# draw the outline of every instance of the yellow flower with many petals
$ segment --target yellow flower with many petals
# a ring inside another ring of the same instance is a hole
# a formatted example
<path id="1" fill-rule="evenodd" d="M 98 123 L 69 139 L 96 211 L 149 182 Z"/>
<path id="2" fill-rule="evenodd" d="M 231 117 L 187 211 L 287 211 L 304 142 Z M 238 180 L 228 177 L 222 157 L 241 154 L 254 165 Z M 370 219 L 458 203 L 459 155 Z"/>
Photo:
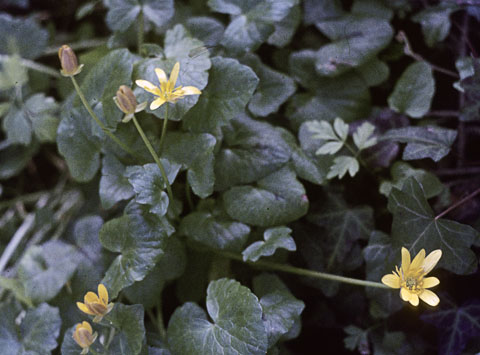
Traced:
<path id="1" fill-rule="evenodd" d="M 419 304 L 419 298 L 431 306 L 436 306 L 440 301 L 437 295 L 428 289 L 441 283 L 436 277 L 424 277 L 435 267 L 442 255 L 442 251 L 439 249 L 435 250 L 425 257 L 425 250 L 423 249 L 418 253 L 412 261 L 408 250 L 402 247 L 401 253 L 402 255 L 402 264 L 399 269 L 396 265 L 396 270 L 391 274 L 384 275 L 381 281 L 386 285 L 393 288 L 400 289 L 400 295 L 403 300 L 410 302 L 411 305 L 416 306 Z"/>
<path id="2" fill-rule="evenodd" d="M 92 326 L 87 322 L 85 321 L 81 323 L 78 323 L 73 334 L 73 337 L 77 344 L 83 349 L 81 353 L 83 355 L 88 353 L 90 346 L 94 343 L 96 339 L 98 334 L 96 332 L 92 334 Z"/>
<path id="3" fill-rule="evenodd" d="M 160 87 L 158 87 L 146 80 L 136 80 L 135 83 L 140 87 L 158 97 L 150 105 L 150 109 L 154 110 L 160 107 L 166 102 L 175 103 L 180 99 L 187 95 L 200 95 L 201 91 L 197 88 L 193 86 L 187 86 L 183 87 L 181 86 L 174 88 L 179 74 L 180 66 L 178 61 L 174 66 L 171 72 L 169 80 L 164 72 L 161 68 L 155 68 L 155 72 L 160 83 Z"/>
<path id="4" fill-rule="evenodd" d="M 84 297 L 84 303 L 77 302 L 77 307 L 83 312 L 87 314 L 95 316 L 93 320 L 95 322 L 100 322 L 105 315 L 110 312 L 113 307 L 113 303 L 108 304 L 108 292 L 103 284 L 98 284 L 98 295 L 93 292 L 88 292 Z"/>

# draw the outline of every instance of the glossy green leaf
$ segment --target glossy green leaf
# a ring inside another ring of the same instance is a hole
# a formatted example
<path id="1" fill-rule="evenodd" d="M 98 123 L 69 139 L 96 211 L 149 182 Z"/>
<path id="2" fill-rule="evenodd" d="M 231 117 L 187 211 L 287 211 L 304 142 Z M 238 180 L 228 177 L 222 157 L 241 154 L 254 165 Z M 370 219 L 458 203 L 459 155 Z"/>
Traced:
<path id="1" fill-rule="evenodd" d="M 258 241 L 253 243 L 246 248 L 242 253 L 244 261 L 257 261 L 260 257 L 265 256 L 269 256 L 273 255 L 278 248 L 282 248 L 291 251 L 295 251 L 296 247 L 294 239 L 290 235 L 292 231 L 290 228 L 284 227 L 277 227 L 265 230 L 264 235 L 264 241 Z"/>
<path id="2" fill-rule="evenodd" d="M 19 278 L 23 283 L 25 287 L 25 293 L 28 298 L 35 302 L 41 302 L 50 300 L 58 294 L 67 281 L 71 278 L 77 267 L 80 261 L 80 255 L 76 249 L 72 246 L 60 241 L 50 241 L 38 246 L 31 246 L 24 255 L 20 262 L 18 272 Z"/>
<path id="3" fill-rule="evenodd" d="M 1 144 L 4 146 L 0 148 L 0 180 L 4 180 L 16 175 L 26 166 L 38 149 L 38 144 L 32 144 L 28 146 L 5 144 Z"/>
<path id="4" fill-rule="evenodd" d="M 455 130 L 432 126 L 411 127 L 413 126 L 388 130 L 386 133 L 379 137 L 379 141 L 383 140 L 390 141 L 394 141 L 403 143 L 407 143 L 402 156 L 403 160 L 414 160 L 418 159 L 429 158 L 437 162 L 448 154 L 452 145 L 456 138 L 457 134 Z"/>
<path id="5" fill-rule="evenodd" d="M 223 201 L 227 212 L 232 218 L 251 225 L 258 226 L 267 227 L 289 223 L 305 215 L 308 209 L 308 199 L 305 194 L 305 190 L 302 184 L 296 179 L 296 175 L 291 168 L 286 167 L 277 171 L 258 181 L 255 186 L 244 186 L 232 187 L 223 194 Z"/>
<path id="6" fill-rule="evenodd" d="M 404 182 L 410 177 L 414 177 L 422 186 L 427 199 L 431 198 L 440 194 L 444 189 L 443 185 L 436 175 L 422 169 L 416 169 L 404 162 L 395 162 L 391 169 L 392 181 L 385 181 L 380 184 L 379 192 L 388 197 L 393 187 L 402 190 Z"/>
<path id="7" fill-rule="evenodd" d="M 404 113 L 413 118 L 422 118 L 430 109 L 431 104 L 435 91 L 435 83 L 430 65 L 424 62 L 417 62 L 410 65 L 402 74 L 395 86 L 393 93 L 389 96 L 388 101 L 389 107 L 393 110 L 400 113 Z"/>
<path id="8" fill-rule="evenodd" d="M 281 21 L 274 23 L 275 31 L 268 37 L 267 43 L 278 47 L 283 47 L 290 43 L 297 29 L 301 22 L 302 13 L 300 5 L 294 5 L 290 10 L 289 14 L 284 17 Z"/>
<path id="9" fill-rule="evenodd" d="M 372 17 L 347 15 L 342 17 L 325 20 L 316 24 L 333 42 L 321 47 L 316 53 L 316 69 L 320 75 L 329 76 L 337 76 L 347 71 L 351 68 L 360 66 L 376 56 L 380 51 L 386 47 L 393 37 L 393 30 L 389 23 L 383 19 Z"/>
<path id="10" fill-rule="evenodd" d="M 134 196 L 134 191 L 125 174 L 126 167 L 113 155 L 105 155 L 102 160 L 102 174 L 99 185 L 99 192 L 100 198 L 103 208 L 108 209 L 114 206 L 118 201 L 127 200 Z"/>
<path id="11" fill-rule="evenodd" d="M 279 108 L 295 91 L 296 87 L 293 79 L 284 74 L 272 69 L 263 63 L 258 56 L 251 54 L 245 57 L 241 62 L 252 68 L 260 80 L 257 89 L 248 105 L 249 110 L 256 116 L 259 116 L 263 117 L 273 113 L 277 112 Z"/>
<path id="12" fill-rule="evenodd" d="M 139 165 L 129 166 L 125 169 L 125 175 L 132 186 L 135 193 L 135 201 L 139 204 L 149 206 L 149 211 L 153 214 L 155 214 L 160 217 L 164 216 L 167 212 L 169 204 L 169 199 L 167 194 L 164 190 L 166 189 L 166 182 L 163 178 L 159 167 L 154 163 L 150 163 L 142 166 Z M 168 180 L 172 185 L 180 169 L 180 165 L 170 162 L 166 159 L 160 159 Z"/>
<path id="13" fill-rule="evenodd" d="M 174 4 L 173 0 L 104 0 L 105 5 L 109 10 L 107 14 L 106 21 L 109 26 L 112 30 L 124 32 L 136 21 L 138 21 L 138 17 L 141 11 L 144 17 L 144 21 L 148 21 L 158 27 L 165 25 L 170 20 L 174 13 Z"/>
<path id="14" fill-rule="evenodd" d="M 377 58 L 373 58 L 356 68 L 356 72 L 361 76 L 369 87 L 379 85 L 385 82 L 388 78 L 390 74 L 390 69 L 388 65 L 383 61 L 382 61 Z"/>
<path id="15" fill-rule="evenodd" d="M 183 354 L 199 354 L 207 352 L 215 354 L 265 354 L 268 346 L 267 333 L 262 318 L 262 307 L 258 299 L 248 288 L 233 280 L 225 279 L 220 279 L 209 284 L 206 301 L 208 314 L 212 321 L 208 319 L 205 311 L 194 303 L 187 303 L 176 310 L 170 319 L 168 327 L 168 343 L 173 353 Z M 230 306 L 235 303 L 235 307 Z"/>
<path id="16" fill-rule="evenodd" d="M 242 112 L 251 98 L 258 84 L 259 80 L 254 71 L 247 66 L 241 64 L 235 59 L 220 57 L 214 57 L 212 60 L 212 67 L 209 73 L 209 81 L 197 104 L 184 118 L 185 127 L 192 132 L 204 133 L 215 132 L 216 129 L 226 124 L 233 118 Z M 230 85 L 226 83 L 237 83 L 234 85 Z"/>
<path id="17" fill-rule="evenodd" d="M 394 13 L 390 5 L 387 1 L 381 0 L 355 0 L 352 6 L 351 10 L 353 14 L 359 15 L 385 19 L 388 21 L 393 17 Z"/>
<path id="18" fill-rule="evenodd" d="M 172 69 L 176 62 L 180 62 L 180 69 L 177 81 L 175 86 L 193 86 L 203 91 L 201 95 L 192 95 L 186 96 L 173 105 L 169 103 L 168 119 L 176 121 L 183 119 L 185 115 L 205 94 L 204 89 L 209 81 L 209 70 L 212 64 L 209 56 L 210 54 L 208 50 L 200 51 L 192 56 L 192 51 L 198 50 L 204 46 L 204 43 L 192 36 L 182 25 L 179 24 L 166 32 L 164 43 L 163 53 L 155 58 L 143 60 L 135 71 L 135 79 L 141 79 L 149 81 L 156 86 L 160 85 L 157 77 L 155 73 L 155 68 L 160 68 L 169 76 Z M 155 97 L 142 89 L 135 90 L 138 102 L 153 101 Z M 166 105 L 162 105 L 159 109 L 151 111 L 147 105 L 146 112 L 153 113 L 156 117 L 164 119 L 165 115 Z"/>
<path id="19" fill-rule="evenodd" d="M 477 59 L 473 59 L 472 67 L 473 71 L 472 75 L 466 77 L 460 81 L 460 84 L 463 89 L 465 99 L 461 108 L 460 116 L 460 120 L 465 121 L 471 121 L 478 120 L 479 115 L 480 103 L 480 61 Z"/>
<path id="20" fill-rule="evenodd" d="M 214 200 L 205 200 L 199 205 L 198 210 L 186 216 L 182 221 L 180 225 L 180 233 L 195 241 L 210 247 L 217 249 L 235 251 L 240 251 L 245 244 L 250 233 L 250 228 L 248 225 L 232 220 L 220 207 L 216 205 Z"/>
<path id="21" fill-rule="evenodd" d="M 19 18 L 13 17 L 6 13 L 0 13 L 0 33 L 4 34 L 0 38 L 0 54 L 17 54 L 24 58 L 33 59 L 41 55 L 47 44 L 48 34 L 47 30 L 43 29 L 35 22 L 33 18 Z M 24 40 L 28 37 L 28 41 Z"/>
<path id="22" fill-rule="evenodd" d="M 281 338 L 288 333 L 294 327 L 295 323 L 300 320 L 300 315 L 305 307 L 305 303 L 295 298 L 277 275 L 263 273 L 253 279 L 253 289 L 255 293 L 260 299 L 260 304 L 262 308 L 265 327 L 267 331 L 269 349 Z"/>
<path id="23" fill-rule="evenodd" d="M 290 158 L 291 152 L 290 146 L 284 141 L 281 131 L 268 123 L 254 120 L 245 115 L 241 115 L 232 120 L 230 124 L 224 127 L 222 130 L 224 136 L 222 146 L 215 159 L 215 190 L 224 190 L 232 186 L 254 182 L 268 175 L 277 170 L 286 164 Z"/>
<path id="24" fill-rule="evenodd" d="M 421 24 L 423 36 L 427 46 L 432 47 L 438 42 L 443 41 L 449 34 L 451 26 L 450 15 L 453 12 L 459 9 L 454 5 L 456 4 L 440 3 L 439 5 L 428 7 L 413 16 L 411 21 Z"/>
<path id="25" fill-rule="evenodd" d="M 236 54 L 244 53 L 255 50 L 263 42 L 275 31 L 274 23 L 283 20 L 289 13 L 291 9 L 297 2 L 296 0 L 281 0 L 277 1 L 267 0 L 254 1 L 250 0 L 245 1 L 233 0 L 209 0 L 208 5 L 214 11 L 232 15 L 232 21 L 226 29 L 221 44 Z"/>
<path id="26" fill-rule="evenodd" d="M 110 345 L 109 350 L 115 354 L 124 355 L 135 355 L 140 354 L 145 336 L 144 319 L 144 309 L 142 305 L 134 305 L 128 306 L 120 303 L 116 303 L 112 311 L 105 316 L 105 321 L 111 323 L 116 330 L 115 337 Z"/>
<path id="27" fill-rule="evenodd" d="M 135 282 L 143 279 L 153 267 L 163 253 L 166 238 L 173 232 L 172 228 L 164 218 L 142 211 L 138 205 L 131 204 L 126 207 L 125 214 L 121 217 L 111 220 L 104 224 L 100 232 L 100 241 L 105 248 L 116 253 L 120 253 L 112 263 L 107 271 L 105 276 L 102 281 L 109 291 L 111 298 L 115 298 L 119 291 Z"/>
<path id="28" fill-rule="evenodd" d="M 429 252 L 438 249 L 442 249 L 442 257 L 437 265 L 457 274 L 468 274 L 474 272 L 477 266 L 477 259 L 471 248 L 472 244 L 480 244 L 479 233 L 471 227 L 454 221 L 443 219 L 437 219 L 427 201 L 422 187 L 413 176 L 404 182 L 402 190 L 393 188 L 389 196 L 388 208 L 393 215 L 392 234 L 393 246 L 399 250 L 402 246 L 408 248 L 412 254 L 417 254 L 422 248 Z"/>

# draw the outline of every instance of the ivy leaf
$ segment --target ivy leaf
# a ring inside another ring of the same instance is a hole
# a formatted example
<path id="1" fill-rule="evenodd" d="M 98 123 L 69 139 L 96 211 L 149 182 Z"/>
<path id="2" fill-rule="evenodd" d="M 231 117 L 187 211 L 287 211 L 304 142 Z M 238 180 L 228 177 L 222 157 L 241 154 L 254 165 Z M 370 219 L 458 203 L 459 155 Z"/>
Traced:
<path id="1" fill-rule="evenodd" d="M 414 160 L 418 159 L 429 158 L 437 162 L 449 153 L 451 147 L 456 138 L 457 134 L 456 130 L 447 129 L 433 126 L 423 126 L 419 127 L 406 127 L 394 129 L 388 131 L 378 138 L 380 141 L 384 140 L 388 140 L 407 143 L 401 159 L 408 160 Z"/>
<path id="2" fill-rule="evenodd" d="M 210 80 L 208 71 L 212 64 L 210 58 L 210 54 L 208 50 L 201 51 L 192 56 L 191 52 L 205 47 L 204 43 L 190 35 L 183 25 L 178 24 L 166 32 L 165 36 L 163 53 L 155 56 L 158 58 L 146 59 L 138 64 L 134 74 L 135 79 L 140 79 L 147 80 L 156 85 L 160 85 L 157 77 L 155 73 L 155 68 L 162 68 L 166 73 L 170 73 L 176 62 L 180 62 L 180 69 L 177 81 L 175 86 L 194 86 L 202 91 L 202 95 L 189 95 L 180 100 L 174 105 L 169 105 L 168 120 L 178 121 L 183 119 L 186 114 L 205 94 L 204 89 Z M 154 97 L 143 89 L 135 90 L 138 102 L 152 101 Z M 147 107 L 146 112 L 151 113 L 159 118 L 164 118 L 167 105 L 163 105 L 159 108 L 152 111 Z"/>
<path id="3" fill-rule="evenodd" d="M 162 254 L 165 243 L 165 239 L 173 232 L 172 228 L 164 218 L 141 211 L 140 206 L 131 203 L 126 207 L 124 216 L 109 221 L 103 225 L 100 231 L 100 241 L 105 248 L 116 253 L 120 253 L 112 263 L 107 271 L 105 276 L 102 282 L 108 289 L 112 299 L 116 297 L 121 290 L 137 281 L 142 280 L 153 267 Z"/>
<path id="4" fill-rule="evenodd" d="M 421 317 L 422 320 L 438 328 L 439 336 L 439 355 L 460 355 L 465 348 L 469 339 L 480 337 L 480 303 L 478 299 L 474 299 L 463 303 L 460 307 L 452 304 L 447 305 L 450 307 L 433 312 L 426 312 Z"/>
<path id="5" fill-rule="evenodd" d="M 296 86 L 293 80 L 288 76 L 272 69 L 265 65 L 257 55 L 250 54 L 242 59 L 242 62 L 252 68 L 260 80 L 256 91 L 248 105 L 249 110 L 256 116 L 260 116 L 263 117 L 278 111 L 279 107 L 295 92 Z"/>
<path id="6" fill-rule="evenodd" d="M 361 126 L 357 128 L 353 135 L 353 139 L 356 146 L 359 150 L 366 149 L 375 145 L 377 141 L 376 137 L 373 134 L 375 130 L 375 126 L 368 122 L 364 122 Z"/>
<path id="7" fill-rule="evenodd" d="M 337 156 L 334 160 L 334 164 L 330 168 L 330 170 L 327 175 L 327 179 L 331 179 L 335 177 L 342 179 L 347 172 L 348 171 L 351 177 L 355 176 L 359 169 L 359 164 L 356 158 L 349 156 Z"/>
<path id="8" fill-rule="evenodd" d="M 347 326 L 343 329 L 347 335 L 344 339 L 344 344 L 346 349 L 353 351 L 357 348 L 361 354 L 361 349 L 369 348 L 368 339 L 368 330 L 364 330 L 352 325 Z"/>
<path id="9" fill-rule="evenodd" d="M 302 16 L 302 12 L 299 3 L 291 8 L 289 14 L 284 17 L 281 21 L 274 23 L 275 31 L 268 37 L 267 43 L 273 45 L 277 47 L 284 47 L 291 42 L 291 40 L 295 34 L 296 31 L 301 22 Z"/>
<path id="10" fill-rule="evenodd" d="M 61 320 L 58 308 L 52 307 L 45 303 L 40 304 L 37 308 L 32 308 L 28 309 L 23 317 L 17 318 L 18 314 L 15 314 L 16 309 L 4 301 L 0 307 L 2 314 L 2 324 L 0 334 L 0 343 L 4 352 L 11 354 L 30 354 L 49 355 L 57 346 L 57 339 L 60 333 Z"/>
<path id="11" fill-rule="evenodd" d="M 204 43 L 206 47 L 202 48 L 202 51 L 211 46 L 216 46 L 220 41 L 223 35 L 225 28 L 222 22 L 212 17 L 207 17 L 203 16 L 197 17 L 188 17 L 186 24 L 187 28 L 190 32 L 195 34 L 195 37 L 199 39 Z"/>
<path id="12" fill-rule="evenodd" d="M 283 336 L 287 334 L 294 327 L 295 323 L 300 320 L 300 315 L 305 307 L 305 303 L 295 298 L 278 276 L 271 274 L 263 273 L 253 279 L 253 289 L 258 298 L 260 296 L 260 304 L 262 307 L 264 322 L 268 337 L 268 345 L 269 349 Z"/>
<path id="13" fill-rule="evenodd" d="M 480 60 L 476 59 L 473 59 L 473 75 L 466 77 L 459 82 L 464 91 L 465 99 L 463 104 L 461 108 L 460 119 L 463 121 L 469 121 L 478 120 L 480 108 Z"/>
<path id="14" fill-rule="evenodd" d="M 388 78 L 390 73 L 390 69 L 388 65 L 376 57 L 369 60 L 360 66 L 356 68 L 356 72 L 363 78 L 368 86 L 371 87 L 379 85 L 385 82 Z"/>
<path id="15" fill-rule="evenodd" d="M 226 29 L 221 43 L 228 49 L 237 54 L 252 52 L 260 46 L 275 30 L 274 23 L 283 20 L 289 13 L 291 9 L 298 2 L 295 0 L 281 0 L 277 1 L 267 0 L 253 1 L 223 0 L 209 0 L 208 5 L 214 11 L 231 15 L 233 19 Z"/>
<path id="16" fill-rule="evenodd" d="M 138 21 L 138 16 L 142 10 L 144 21 L 148 21 L 159 27 L 164 25 L 173 17 L 174 11 L 174 7 L 173 0 L 106 0 L 104 2 L 106 7 L 109 9 L 107 14 L 106 21 L 110 28 L 115 31 L 125 32 L 134 22 Z"/>
<path id="17" fill-rule="evenodd" d="M 394 247 L 400 249 L 403 245 L 413 254 L 417 254 L 422 248 L 428 251 L 439 249 L 443 250 L 439 266 L 457 274 L 465 275 L 474 272 L 477 267 L 477 258 L 470 248 L 472 244 L 480 244 L 479 233 L 472 227 L 448 220 L 435 218 L 433 211 L 426 200 L 424 190 L 414 177 L 410 177 L 404 183 L 402 190 L 393 188 L 389 196 L 388 210 L 393 214 L 392 237 Z"/>
<path id="18" fill-rule="evenodd" d="M 134 196 L 134 191 L 125 174 L 126 167 L 113 155 L 109 154 L 103 157 L 102 162 L 102 174 L 99 185 L 99 193 L 101 202 L 103 208 L 108 209 L 114 206 L 118 201 L 127 200 Z"/>
<path id="19" fill-rule="evenodd" d="M 339 18 L 328 19 L 321 21 L 317 21 L 316 26 L 327 36 L 334 42 L 321 47 L 316 54 L 316 69 L 320 75 L 327 76 L 336 76 L 345 72 L 354 67 L 358 67 L 374 57 L 384 48 L 388 45 L 393 36 L 393 29 L 386 20 L 380 18 L 350 15 L 346 15 Z"/>
<path id="20" fill-rule="evenodd" d="M 223 250 L 228 250 L 237 252 L 241 250 L 245 244 L 250 233 L 250 226 L 233 220 L 217 205 L 213 199 L 209 199 L 201 202 L 198 207 L 197 211 L 191 213 L 182 219 L 180 226 L 180 233 L 195 241 L 213 248 Z"/>
<path id="21" fill-rule="evenodd" d="M 215 132 L 216 129 L 226 124 L 234 117 L 242 113 L 253 94 L 258 84 L 259 80 L 253 70 L 247 66 L 241 64 L 235 59 L 219 57 L 214 57 L 212 60 L 212 67 L 210 70 L 208 84 L 199 99 L 197 104 L 183 119 L 186 128 L 192 132 L 203 133 Z M 238 83 L 238 85 L 229 85 L 226 83 Z"/>
<path id="22" fill-rule="evenodd" d="M 451 27 L 450 14 L 459 9 L 456 5 L 444 3 L 439 4 L 439 5 L 428 7 L 411 17 L 412 21 L 421 24 L 423 36 L 428 47 L 434 47 L 436 43 L 444 40 L 447 36 Z"/>
<path id="23" fill-rule="evenodd" d="M 255 242 L 247 247 L 242 253 L 244 261 L 251 261 L 256 262 L 260 257 L 265 256 L 270 256 L 275 253 L 276 249 L 281 248 L 285 249 L 289 251 L 295 251 L 296 247 L 294 239 L 290 235 L 292 231 L 290 228 L 284 227 L 277 227 L 265 230 L 264 235 L 264 241 L 259 241 Z"/>
<path id="24" fill-rule="evenodd" d="M 169 160 L 182 165 L 182 168 L 187 168 L 187 179 L 194 193 L 200 197 L 205 198 L 212 194 L 215 180 L 214 173 L 214 156 L 213 151 L 215 147 L 216 141 L 215 137 L 209 134 L 197 134 L 174 132 L 170 132 L 167 136 L 165 142 L 165 155 Z"/>
<path id="25" fill-rule="evenodd" d="M 0 13 L 0 33 L 5 34 L 0 37 L 0 54 L 18 54 L 21 58 L 34 59 L 41 55 L 46 47 L 48 38 L 48 31 L 40 27 L 33 18 L 16 18 L 11 16 L 6 13 Z M 28 37 L 28 41 L 24 40 Z"/>
<path id="26" fill-rule="evenodd" d="M 19 279 L 23 282 L 25 289 L 25 293 L 28 298 L 37 303 L 50 300 L 58 294 L 67 281 L 71 278 L 77 267 L 80 261 L 80 256 L 73 246 L 60 241 L 50 241 L 38 246 L 31 246 L 24 255 L 20 261 L 18 271 Z"/>
<path id="27" fill-rule="evenodd" d="M 294 79 L 299 82 L 301 86 L 308 89 L 308 92 L 304 92 L 296 93 L 290 100 L 287 110 L 287 115 L 295 128 L 298 128 L 303 122 L 311 120 L 316 120 L 320 121 L 325 120 L 329 121 L 335 117 L 339 117 L 348 122 L 360 118 L 368 116 L 370 111 L 370 96 L 368 88 L 364 79 L 352 70 L 334 78 L 320 77 L 317 73 L 315 67 L 315 61 L 316 55 L 314 51 L 310 50 L 303 50 L 301 51 L 292 53 L 289 60 L 290 71 Z"/>
<path id="28" fill-rule="evenodd" d="M 110 322 L 116 330 L 115 336 L 109 348 L 114 354 L 128 355 L 130 354 L 135 355 L 141 352 L 145 335 L 144 320 L 144 308 L 140 304 L 128 306 L 120 303 L 115 303 L 115 306 L 110 313 L 105 316 L 105 321 Z"/>
<path id="29" fill-rule="evenodd" d="M 414 177 L 424 190 L 425 196 L 428 199 L 438 195 L 445 189 L 443 185 L 436 175 L 422 169 L 415 169 L 407 163 L 403 162 L 395 162 L 391 169 L 392 181 L 383 181 L 380 186 L 379 192 L 388 197 L 393 187 L 401 190 L 405 181 L 410 177 Z"/>
<path id="30" fill-rule="evenodd" d="M 166 187 L 166 183 L 163 178 L 159 168 L 156 163 L 150 163 L 142 166 L 138 165 L 132 166 L 128 166 L 125 171 L 125 175 L 135 191 L 135 201 L 139 204 L 149 206 L 149 212 L 160 217 L 164 216 L 167 212 L 168 207 L 170 202 L 167 194 L 164 190 Z M 166 159 L 161 159 L 168 180 L 172 185 L 179 171 L 181 166 L 175 163 L 171 163 Z"/>
<path id="31" fill-rule="evenodd" d="M 281 130 L 267 123 L 254 120 L 245 115 L 241 115 L 233 119 L 230 124 L 224 127 L 222 131 L 224 136 L 222 144 L 222 148 L 217 154 L 215 161 L 215 190 L 224 190 L 230 187 L 242 184 L 251 183 L 267 176 L 285 165 L 291 157 L 291 147 L 284 141 Z"/>
<path id="32" fill-rule="evenodd" d="M 289 223 L 305 215 L 308 209 L 308 202 L 303 185 L 297 180 L 294 172 L 289 167 L 285 167 L 258 181 L 255 186 L 246 186 L 232 187 L 223 194 L 223 201 L 227 212 L 232 218 L 251 225 L 258 226 L 267 227 Z"/>
<path id="33" fill-rule="evenodd" d="M 430 65 L 424 62 L 417 62 L 410 65 L 402 74 L 395 86 L 393 93 L 389 96 L 388 101 L 389 107 L 393 110 L 400 113 L 404 113 L 413 118 L 422 118 L 430 109 L 431 104 L 435 91 L 435 83 Z"/>
<path id="34" fill-rule="evenodd" d="M 246 287 L 242 286 L 239 282 L 224 278 L 210 283 L 207 290 L 207 298 L 206 302 L 208 314 L 213 322 L 209 321 L 204 310 L 194 303 L 187 303 L 176 310 L 170 319 L 167 332 L 169 345 L 173 353 L 186 354 L 199 354 L 209 352 L 214 353 L 237 354 L 265 354 L 268 346 L 267 335 L 262 318 L 262 307 L 256 296 Z"/>

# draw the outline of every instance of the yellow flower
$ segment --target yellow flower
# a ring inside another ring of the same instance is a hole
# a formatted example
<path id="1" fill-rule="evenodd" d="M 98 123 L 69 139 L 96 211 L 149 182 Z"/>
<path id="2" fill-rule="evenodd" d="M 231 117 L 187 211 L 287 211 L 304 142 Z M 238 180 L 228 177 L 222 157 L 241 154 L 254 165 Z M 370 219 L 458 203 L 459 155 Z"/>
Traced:
<path id="1" fill-rule="evenodd" d="M 83 355 L 88 353 L 90 347 L 95 341 L 97 337 L 97 333 L 92 334 L 92 326 L 87 322 L 85 321 L 81 323 L 78 323 L 73 334 L 73 337 L 77 344 L 83 349 L 81 353 Z"/>
<path id="2" fill-rule="evenodd" d="M 77 307 L 83 312 L 87 314 L 95 316 L 93 320 L 95 322 L 100 322 L 105 315 L 110 312 L 113 307 L 113 303 L 108 304 L 108 292 L 103 284 L 98 284 L 98 296 L 93 292 L 88 292 L 84 297 L 84 303 L 77 302 Z"/>
<path id="3" fill-rule="evenodd" d="M 442 255 L 442 251 L 439 249 L 435 250 L 426 257 L 424 248 L 418 253 L 412 261 L 408 250 L 402 247 L 401 253 L 402 255 L 402 264 L 399 269 L 396 265 L 396 270 L 391 274 L 384 275 L 381 281 L 386 285 L 393 288 L 400 288 L 400 295 L 403 300 L 410 302 L 411 305 L 416 306 L 419 304 L 419 298 L 431 306 L 436 306 L 440 301 L 437 295 L 428 289 L 441 283 L 436 277 L 424 277 L 435 267 Z"/>
<path id="4" fill-rule="evenodd" d="M 160 83 L 160 88 L 150 82 L 145 80 L 136 80 L 135 83 L 140 87 L 158 97 L 150 105 L 150 110 L 155 110 L 161 106 L 166 102 L 177 103 L 175 102 L 187 95 L 200 95 L 201 91 L 197 88 L 193 86 L 186 86 L 184 87 L 180 86 L 176 88 L 175 87 L 179 72 L 180 66 L 178 61 L 174 66 L 171 72 L 170 77 L 167 82 L 167 77 L 164 71 L 159 68 L 155 68 L 155 72 Z"/>

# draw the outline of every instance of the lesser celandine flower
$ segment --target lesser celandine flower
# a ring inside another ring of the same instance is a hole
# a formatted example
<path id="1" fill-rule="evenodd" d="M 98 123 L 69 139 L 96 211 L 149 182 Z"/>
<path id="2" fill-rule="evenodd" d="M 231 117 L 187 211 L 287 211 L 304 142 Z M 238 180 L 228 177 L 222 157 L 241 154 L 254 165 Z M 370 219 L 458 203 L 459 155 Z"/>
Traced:
<path id="1" fill-rule="evenodd" d="M 437 306 L 440 300 L 437 295 L 428 289 L 441 283 L 436 277 L 424 277 L 435 267 L 442 255 L 442 251 L 438 249 L 433 251 L 427 256 L 424 249 L 419 252 L 412 261 L 408 250 L 402 247 L 401 253 L 402 255 L 402 263 L 399 269 L 396 265 L 396 270 L 391 274 L 384 275 L 381 282 L 390 287 L 400 289 L 400 295 L 403 300 L 409 302 L 414 306 L 419 305 L 419 298 L 431 306 Z"/>
<path id="2" fill-rule="evenodd" d="M 78 63 L 77 58 L 73 50 L 67 45 L 64 45 L 59 48 L 58 54 L 60 61 L 62 69 L 60 71 L 63 76 L 73 76 L 79 74 L 83 68 L 83 64 L 79 66 Z"/>
<path id="3" fill-rule="evenodd" d="M 78 323 L 73 334 L 73 337 L 77 344 L 83 349 L 81 353 L 83 355 L 89 353 L 89 347 L 94 343 L 96 339 L 98 334 L 96 332 L 92 334 L 92 326 L 87 322 L 85 321 L 81 323 Z"/>
<path id="4" fill-rule="evenodd" d="M 177 62 L 172 69 L 169 80 L 163 70 L 159 68 L 155 68 L 155 72 L 160 83 L 160 88 L 150 82 L 145 80 L 136 80 L 135 83 L 140 87 L 158 97 L 150 105 L 150 109 L 154 110 L 160 107 L 166 102 L 175 103 L 180 99 L 187 95 L 200 95 L 201 91 L 197 88 L 193 86 L 187 86 L 183 87 L 181 86 L 174 88 L 179 74 L 180 66 L 179 62 Z"/>
<path id="5" fill-rule="evenodd" d="M 95 316 L 93 320 L 95 322 L 100 322 L 105 315 L 110 312 L 113 307 L 113 303 L 108 304 L 108 292 L 103 284 L 98 284 L 98 295 L 93 292 L 88 292 L 84 297 L 84 303 L 77 302 L 77 307 L 83 312 L 87 314 Z"/>
<path id="6" fill-rule="evenodd" d="M 114 101 L 120 110 L 126 114 L 121 122 L 127 122 L 132 119 L 134 114 L 141 111 L 145 108 L 147 103 L 138 104 L 135 96 L 131 89 L 127 86 L 121 85 L 118 90 L 115 97 L 114 96 Z"/>

